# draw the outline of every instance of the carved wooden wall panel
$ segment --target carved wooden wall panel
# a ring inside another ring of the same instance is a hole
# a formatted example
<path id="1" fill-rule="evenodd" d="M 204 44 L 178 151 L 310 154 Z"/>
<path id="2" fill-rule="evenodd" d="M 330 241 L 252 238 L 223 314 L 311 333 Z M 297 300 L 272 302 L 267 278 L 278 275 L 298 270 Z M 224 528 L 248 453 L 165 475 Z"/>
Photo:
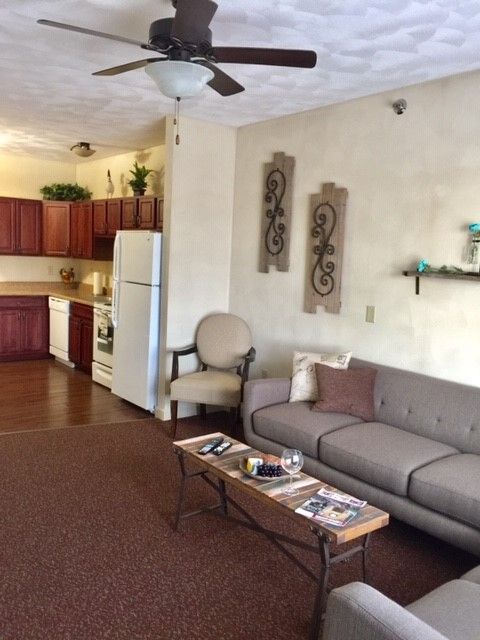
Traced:
<path id="1" fill-rule="evenodd" d="M 264 190 L 261 233 L 260 260 L 259 271 L 268 273 L 270 265 L 275 265 L 278 271 L 289 271 L 289 250 L 291 226 L 292 204 L 292 190 L 295 158 L 286 156 L 282 151 L 274 154 L 273 162 L 265 164 L 264 181 L 263 186 Z"/>
<path id="2" fill-rule="evenodd" d="M 311 253 L 311 258 L 308 270 L 305 310 L 310 313 L 316 313 L 317 305 L 323 305 L 326 311 L 332 313 L 339 313 L 341 304 L 340 298 L 344 234 L 345 211 L 348 192 L 346 188 L 336 188 L 334 183 L 325 183 L 322 188 L 322 192 L 311 196 L 311 219 L 310 223 Z"/>

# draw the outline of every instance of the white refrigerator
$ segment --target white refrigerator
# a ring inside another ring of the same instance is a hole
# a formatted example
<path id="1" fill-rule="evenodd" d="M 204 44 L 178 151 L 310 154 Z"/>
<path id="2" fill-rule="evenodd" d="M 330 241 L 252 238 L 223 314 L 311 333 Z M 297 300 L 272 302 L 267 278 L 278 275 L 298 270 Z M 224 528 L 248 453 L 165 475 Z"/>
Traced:
<path id="1" fill-rule="evenodd" d="M 112 305 L 112 323 L 114 328 L 113 351 L 112 384 L 111 391 L 122 398 L 153 413 L 157 403 L 157 395 L 159 355 L 160 299 L 161 269 L 161 247 L 162 233 L 148 231 L 119 231 L 116 235 L 114 247 Z"/>

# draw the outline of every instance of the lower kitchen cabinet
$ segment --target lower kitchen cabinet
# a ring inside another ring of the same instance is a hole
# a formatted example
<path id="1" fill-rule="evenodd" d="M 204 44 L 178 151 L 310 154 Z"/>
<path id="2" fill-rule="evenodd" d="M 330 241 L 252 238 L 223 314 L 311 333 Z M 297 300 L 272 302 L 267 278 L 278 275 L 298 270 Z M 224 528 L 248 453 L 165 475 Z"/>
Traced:
<path id="1" fill-rule="evenodd" d="M 71 309 L 71 313 L 69 321 L 69 358 L 77 367 L 90 374 L 92 365 L 93 353 L 93 308 L 87 305 L 77 303 L 73 303 Z"/>
<path id="2" fill-rule="evenodd" d="M 8 361 L 45 358 L 49 357 L 48 312 L 48 299 L 44 296 L 0 296 L 0 361 Z"/>

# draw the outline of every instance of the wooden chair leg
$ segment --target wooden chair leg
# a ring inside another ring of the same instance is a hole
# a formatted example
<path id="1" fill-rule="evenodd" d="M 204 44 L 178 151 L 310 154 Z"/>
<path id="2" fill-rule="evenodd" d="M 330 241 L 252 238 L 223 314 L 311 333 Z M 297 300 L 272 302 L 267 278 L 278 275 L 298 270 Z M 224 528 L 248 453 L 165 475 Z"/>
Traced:
<path id="1" fill-rule="evenodd" d="M 173 400 L 172 399 L 170 403 L 171 411 L 171 420 L 172 424 L 171 429 L 171 436 L 173 440 L 175 439 L 177 427 L 177 419 L 178 405 L 178 401 Z"/>

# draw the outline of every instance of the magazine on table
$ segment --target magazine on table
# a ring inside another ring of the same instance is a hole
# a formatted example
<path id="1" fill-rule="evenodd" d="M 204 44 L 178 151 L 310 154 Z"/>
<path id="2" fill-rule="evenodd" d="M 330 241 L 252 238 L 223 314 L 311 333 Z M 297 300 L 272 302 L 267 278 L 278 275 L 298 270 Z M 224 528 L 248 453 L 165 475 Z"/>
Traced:
<path id="1" fill-rule="evenodd" d="M 353 520 L 356 516 L 361 508 L 367 504 L 366 502 L 344 493 L 333 487 L 326 485 L 296 509 L 297 513 L 324 523 L 337 526 L 344 526 Z"/>

